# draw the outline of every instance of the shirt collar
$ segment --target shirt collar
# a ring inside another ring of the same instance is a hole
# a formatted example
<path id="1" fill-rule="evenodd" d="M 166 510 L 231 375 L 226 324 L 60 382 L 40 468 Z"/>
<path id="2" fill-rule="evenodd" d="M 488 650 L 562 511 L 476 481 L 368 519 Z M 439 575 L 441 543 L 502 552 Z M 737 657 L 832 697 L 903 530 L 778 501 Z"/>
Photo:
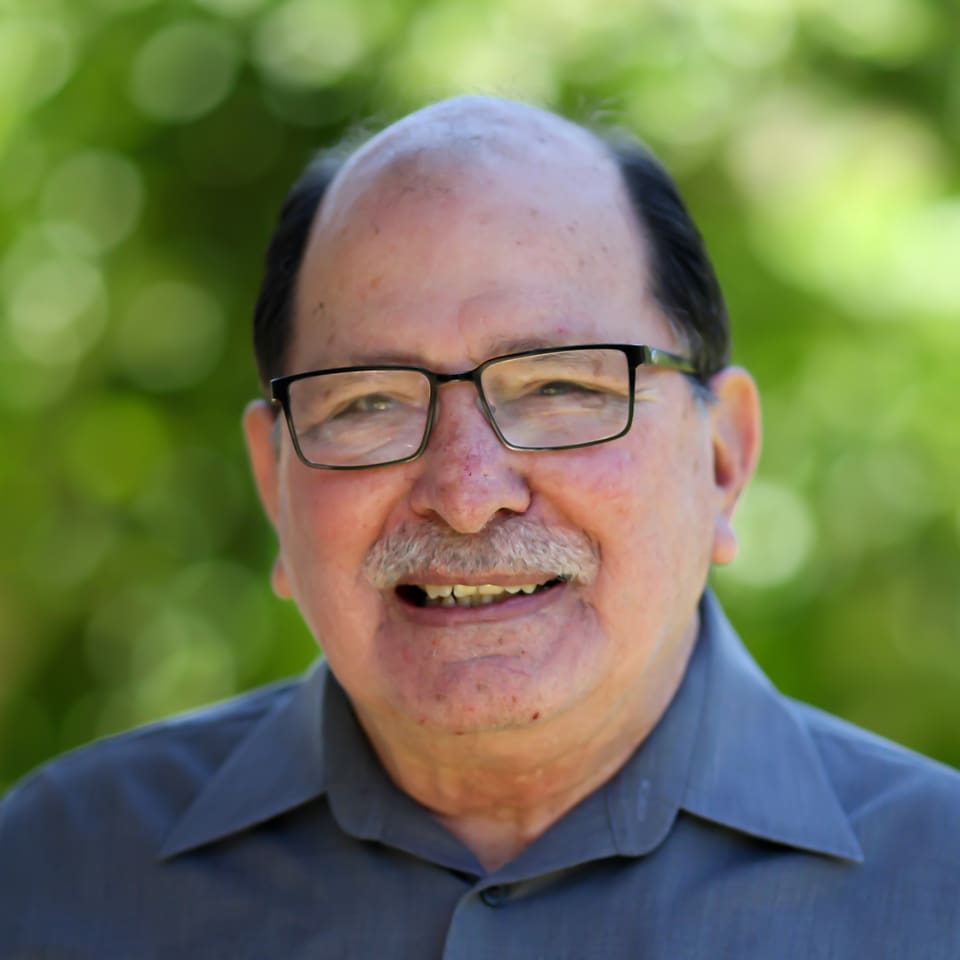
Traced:
<path id="1" fill-rule="evenodd" d="M 667 836 L 678 809 L 755 837 L 817 853 L 859 861 L 864 857 L 808 732 L 787 701 L 770 684 L 748 654 L 708 591 L 700 604 L 701 632 L 680 689 L 660 722 L 630 760 L 602 791 L 615 850 L 624 856 L 647 853 Z M 159 856 L 171 857 L 259 824 L 327 794 L 329 789 L 334 816 L 354 836 L 387 839 L 391 821 L 416 805 L 389 782 L 364 739 L 324 661 L 318 661 L 300 684 L 253 728 L 204 787 L 167 837 Z M 463 850 L 432 818 L 419 841 L 431 847 L 437 860 L 464 869 Z M 564 829 L 564 819 L 547 833 Z M 588 798 L 594 810 L 600 797 Z"/>
<path id="2" fill-rule="evenodd" d="M 167 836 L 159 853 L 160 858 L 168 858 L 221 839 L 282 814 L 323 795 L 326 789 L 322 716 L 325 696 L 326 663 L 319 659 L 302 680 L 257 723 L 205 785 Z"/>
<path id="3" fill-rule="evenodd" d="M 701 713 L 681 806 L 689 813 L 757 837 L 796 848 L 860 862 L 863 853 L 810 734 L 792 703 L 775 689 L 749 655 L 709 591 L 701 601 L 701 628 L 697 652 L 706 675 Z"/>

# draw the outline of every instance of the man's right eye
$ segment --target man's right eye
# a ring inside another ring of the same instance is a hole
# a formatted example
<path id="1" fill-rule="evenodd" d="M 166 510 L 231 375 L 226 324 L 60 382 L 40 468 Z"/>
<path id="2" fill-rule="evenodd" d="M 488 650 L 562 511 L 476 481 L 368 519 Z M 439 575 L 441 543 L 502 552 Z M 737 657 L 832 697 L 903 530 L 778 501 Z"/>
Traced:
<path id="1" fill-rule="evenodd" d="M 329 419 L 336 419 L 354 416 L 360 416 L 388 412 L 395 407 L 396 403 L 395 399 L 385 394 L 367 394 L 355 398 L 339 406 Z"/>

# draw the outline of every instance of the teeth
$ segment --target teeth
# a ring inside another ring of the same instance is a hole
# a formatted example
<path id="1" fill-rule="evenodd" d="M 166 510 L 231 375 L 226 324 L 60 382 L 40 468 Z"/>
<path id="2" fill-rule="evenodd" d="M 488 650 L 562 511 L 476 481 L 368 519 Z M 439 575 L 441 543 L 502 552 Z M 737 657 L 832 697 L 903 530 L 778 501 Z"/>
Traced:
<path id="1" fill-rule="evenodd" d="M 542 585 L 537 583 L 505 586 L 491 584 L 470 585 L 466 584 L 423 584 L 419 587 L 427 595 L 428 605 L 449 607 L 456 606 L 474 606 L 490 604 L 511 595 L 515 595 L 521 592 L 528 595 L 533 593 Z"/>
<path id="2" fill-rule="evenodd" d="M 425 585 L 421 587 L 431 600 L 450 596 L 454 587 L 450 585 Z"/>

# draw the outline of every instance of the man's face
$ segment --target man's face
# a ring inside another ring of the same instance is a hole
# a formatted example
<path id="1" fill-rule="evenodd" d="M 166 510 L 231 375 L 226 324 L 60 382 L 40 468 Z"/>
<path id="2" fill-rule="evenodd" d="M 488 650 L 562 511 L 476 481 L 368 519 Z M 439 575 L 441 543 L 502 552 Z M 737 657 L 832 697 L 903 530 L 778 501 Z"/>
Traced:
<path id="1" fill-rule="evenodd" d="M 681 374 L 640 367 L 633 429 L 623 438 L 593 447 L 553 452 L 515 452 L 502 447 L 481 412 L 472 383 L 441 386 L 436 417 L 426 453 L 412 463 L 347 472 L 310 469 L 297 460 L 285 431 L 277 461 L 264 451 L 266 430 L 247 425 L 263 498 L 278 532 L 280 551 L 273 584 L 292 595 L 360 715 L 452 733 L 525 727 L 567 715 L 592 723 L 680 673 L 696 628 L 695 608 L 715 544 L 715 524 L 725 505 L 715 477 L 712 421 Z M 301 266 L 294 336 L 286 359 L 289 372 L 357 364 L 409 362 L 441 372 L 462 372 L 492 356 L 539 346 L 637 341 L 676 352 L 681 346 L 651 300 L 644 245 L 611 168 L 597 155 L 559 163 L 554 150 L 521 162 L 478 163 L 466 172 L 453 163 L 359 164 L 328 199 Z M 492 531 L 519 552 L 562 538 L 585 562 L 583 578 L 480 606 L 419 606 L 393 584 L 374 585 L 367 574 L 371 555 L 397 535 L 418 540 L 431 533 L 457 548 L 420 556 L 404 583 L 516 585 L 551 582 L 558 571 L 540 568 L 535 576 L 486 551 L 482 571 L 457 570 L 466 549 L 483 550 Z"/>

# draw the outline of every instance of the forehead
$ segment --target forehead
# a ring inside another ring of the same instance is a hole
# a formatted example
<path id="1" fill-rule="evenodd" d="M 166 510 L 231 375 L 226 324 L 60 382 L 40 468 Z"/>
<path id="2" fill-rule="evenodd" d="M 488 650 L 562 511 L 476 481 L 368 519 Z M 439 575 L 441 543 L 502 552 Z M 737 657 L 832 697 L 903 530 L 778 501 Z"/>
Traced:
<path id="1" fill-rule="evenodd" d="M 513 339 L 534 344 L 638 338 L 639 332 L 621 322 L 644 311 L 655 313 L 648 289 L 645 244 L 613 160 L 591 136 L 563 120 L 524 108 L 519 114 L 481 111 L 453 124 L 449 115 L 388 133 L 352 158 L 332 186 L 317 217 L 301 266 L 290 363 L 296 366 L 371 359 L 376 347 L 391 355 L 400 347 L 423 359 L 461 350 L 450 362 L 479 361 L 496 352 L 496 345 Z"/>

